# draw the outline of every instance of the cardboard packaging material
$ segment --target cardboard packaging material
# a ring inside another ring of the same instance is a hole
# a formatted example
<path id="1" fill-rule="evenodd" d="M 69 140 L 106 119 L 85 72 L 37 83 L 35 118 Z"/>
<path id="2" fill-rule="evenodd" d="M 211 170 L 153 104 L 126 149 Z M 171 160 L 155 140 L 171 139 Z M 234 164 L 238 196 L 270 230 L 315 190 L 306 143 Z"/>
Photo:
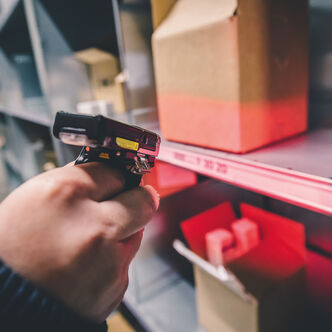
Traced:
<path id="1" fill-rule="evenodd" d="M 83 114 L 91 115 L 95 116 L 98 115 L 102 115 L 108 117 L 112 117 L 114 114 L 114 104 L 105 100 L 95 100 L 97 101 L 82 102 L 77 104 L 77 112 Z"/>
<path id="2" fill-rule="evenodd" d="M 225 266 L 216 267 L 206 261 L 205 234 L 219 227 L 231 230 L 231 224 L 237 219 L 231 205 L 227 202 L 210 209 L 183 222 L 181 227 L 189 245 L 190 250 L 177 240 L 174 244 L 175 249 L 181 254 L 194 263 L 194 273 L 196 286 L 199 320 L 204 329 L 210 332 L 289 332 L 301 331 L 302 312 L 304 300 L 306 271 L 306 261 L 305 234 L 303 225 L 293 221 L 246 204 L 240 204 L 241 216 L 256 222 L 259 226 L 261 241 L 257 246 L 244 255 Z"/>
<path id="3" fill-rule="evenodd" d="M 125 112 L 126 108 L 124 96 L 123 81 L 123 75 L 120 71 L 119 61 L 114 55 L 96 48 L 91 48 L 74 53 L 76 57 L 81 61 L 89 66 L 89 69 L 91 84 L 94 96 L 96 100 L 102 100 L 112 102 L 113 106 L 115 112 L 120 113 Z"/>
<path id="4" fill-rule="evenodd" d="M 246 218 L 241 218 L 243 219 L 237 220 L 238 221 L 232 223 L 231 227 L 236 239 L 236 245 L 239 249 L 239 251 L 244 253 L 252 249 L 259 244 L 260 239 L 259 238 L 259 229 L 257 224 L 250 220 Z"/>
<path id="5" fill-rule="evenodd" d="M 157 191 L 161 197 L 165 197 L 193 186 L 197 183 L 197 177 L 196 173 L 161 161 L 157 160 L 155 166 L 152 172 L 145 175 L 143 179 L 145 185 L 152 185 Z"/>
<path id="6" fill-rule="evenodd" d="M 217 229 L 207 233 L 205 237 L 206 241 L 206 248 L 208 261 L 212 264 L 216 266 L 225 264 L 226 262 L 224 255 L 225 248 L 232 246 L 234 243 L 234 235 L 229 231 L 222 228 Z"/>
<path id="7" fill-rule="evenodd" d="M 246 218 L 243 218 L 235 221 L 230 225 L 232 232 L 223 228 L 217 228 L 205 234 L 207 259 L 212 264 L 216 266 L 225 265 L 242 256 L 258 245 L 260 241 L 258 225 L 252 221 Z"/>
<path id="8" fill-rule="evenodd" d="M 153 24 L 153 28 L 156 29 L 166 17 L 177 0 L 151 0 L 152 14 Z"/>
<path id="9" fill-rule="evenodd" d="M 162 133 L 166 139 L 239 153 L 243 153 L 299 133 L 305 131 L 307 127 L 308 55 L 308 0 L 302 0 L 203 0 L 178 0 L 169 2 L 164 7 L 160 6 L 153 12 L 157 28 L 153 33 L 152 40 L 155 73 L 160 124 Z"/>

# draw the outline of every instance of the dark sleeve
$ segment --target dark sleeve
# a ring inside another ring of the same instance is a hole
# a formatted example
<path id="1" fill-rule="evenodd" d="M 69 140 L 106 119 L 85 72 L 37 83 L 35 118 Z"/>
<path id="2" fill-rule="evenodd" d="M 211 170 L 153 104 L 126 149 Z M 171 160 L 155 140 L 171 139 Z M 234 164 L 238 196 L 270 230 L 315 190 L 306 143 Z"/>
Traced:
<path id="1" fill-rule="evenodd" d="M 5 332 L 18 332 L 27 331 L 40 332 L 38 331 L 49 332 L 107 332 L 107 327 L 106 322 L 98 324 L 89 321 L 77 315 L 44 291 L 38 288 L 15 272 L 0 260 L 0 331 Z"/>

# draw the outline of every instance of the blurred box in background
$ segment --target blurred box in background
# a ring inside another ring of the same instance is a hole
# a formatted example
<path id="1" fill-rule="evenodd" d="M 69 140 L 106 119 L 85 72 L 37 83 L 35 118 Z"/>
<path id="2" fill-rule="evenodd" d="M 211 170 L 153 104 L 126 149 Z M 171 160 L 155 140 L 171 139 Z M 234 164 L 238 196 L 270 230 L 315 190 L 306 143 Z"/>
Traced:
<path id="1" fill-rule="evenodd" d="M 188 260 L 193 251 L 198 259 L 192 254 L 193 259 L 199 320 L 204 329 L 210 332 L 288 332 L 303 331 L 302 327 L 305 292 L 306 266 L 305 231 L 303 225 L 294 221 L 246 204 L 240 204 L 241 217 L 248 218 L 259 225 L 261 241 L 259 245 L 226 266 L 232 274 L 225 277 L 226 271 L 219 273 L 217 268 L 201 258 L 206 259 L 205 234 L 220 227 L 231 230 L 231 225 L 237 218 L 230 203 L 226 202 L 184 221 L 181 225 L 183 232 L 192 252 L 185 256 Z M 235 281 L 232 276 L 236 277 Z"/>
<path id="2" fill-rule="evenodd" d="M 177 0 L 151 0 L 152 9 L 152 13 L 153 27 L 155 29 L 158 27 L 167 16 L 170 11 Z"/>
<path id="3" fill-rule="evenodd" d="M 308 0 L 265 0 L 162 0 L 152 0 L 155 29 L 152 39 L 158 105 L 161 131 L 166 139 L 218 149 L 242 153 L 299 133 L 305 131 L 307 126 L 308 58 Z"/>
<path id="4" fill-rule="evenodd" d="M 91 115 L 95 116 L 98 115 L 102 115 L 106 117 L 110 117 L 114 116 L 114 107 L 113 103 L 106 100 L 95 100 L 97 101 L 82 102 L 78 103 L 77 106 L 77 112 L 83 114 Z"/>
<path id="5" fill-rule="evenodd" d="M 150 185 L 154 187 L 160 195 L 162 197 L 164 197 L 180 191 L 185 189 L 196 184 L 197 182 L 197 177 L 196 173 L 161 161 L 157 160 L 156 161 L 155 167 L 152 172 L 145 175 L 143 180 L 145 185 Z"/>
<path id="6" fill-rule="evenodd" d="M 123 76 L 120 72 L 120 68 L 118 59 L 110 53 L 94 48 L 90 48 L 75 53 L 76 57 L 81 61 L 89 66 L 91 84 L 94 96 L 96 100 L 101 100 L 113 102 L 115 112 L 121 113 L 126 111 L 123 87 Z"/>

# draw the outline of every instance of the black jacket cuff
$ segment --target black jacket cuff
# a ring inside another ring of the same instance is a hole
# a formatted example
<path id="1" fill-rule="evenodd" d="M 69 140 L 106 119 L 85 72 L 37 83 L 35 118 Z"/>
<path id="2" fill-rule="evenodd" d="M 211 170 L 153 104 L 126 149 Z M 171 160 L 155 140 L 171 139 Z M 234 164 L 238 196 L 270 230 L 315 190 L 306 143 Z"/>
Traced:
<path id="1" fill-rule="evenodd" d="M 39 289 L 27 280 L 15 272 L 0 260 L 0 331 L 7 332 L 25 331 L 72 332 L 107 332 L 107 327 L 106 322 L 99 324 L 94 323 L 76 314 L 43 290 Z"/>

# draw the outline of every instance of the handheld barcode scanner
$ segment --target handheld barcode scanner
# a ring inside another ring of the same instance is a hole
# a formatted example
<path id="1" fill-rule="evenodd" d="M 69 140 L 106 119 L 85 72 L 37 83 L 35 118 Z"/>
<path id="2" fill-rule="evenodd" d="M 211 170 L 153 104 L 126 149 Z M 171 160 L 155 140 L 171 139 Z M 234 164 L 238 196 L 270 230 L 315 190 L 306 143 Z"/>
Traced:
<path id="1" fill-rule="evenodd" d="M 81 153 L 76 160 L 75 164 L 80 164 L 95 161 L 105 162 L 112 167 L 120 168 L 125 172 L 126 184 L 126 188 L 130 188 L 137 187 L 141 181 L 142 175 L 149 172 L 154 165 L 156 156 L 158 156 L 160 144 L 160 138 L 157 134 L 138 127 L 125 124 L 100 115 L 94 116 L 68 113 L 61 111 L 56 114 L 53 130 L 54 136 L 66 144 L 83 146 Z"/>

